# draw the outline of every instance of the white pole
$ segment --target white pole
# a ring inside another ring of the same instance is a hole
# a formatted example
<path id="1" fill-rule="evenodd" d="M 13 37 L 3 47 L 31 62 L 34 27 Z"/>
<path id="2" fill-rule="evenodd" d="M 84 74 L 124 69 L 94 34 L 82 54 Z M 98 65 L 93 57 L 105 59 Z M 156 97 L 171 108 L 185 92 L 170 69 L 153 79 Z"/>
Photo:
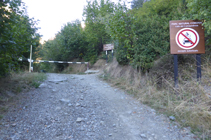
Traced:
<path id="1" fill-rule="evenodd" d="M 108 64 L 108 61 L 107 50 L 106 51 L 106 61 Z"/>
<path id="2" fill-rule="evenodd" d="M 32 53 L 32 46 L 31 44 L 30 51 L 30 56 L 29 69 L 29 73 L 31 73 L 31 65 Z"/>

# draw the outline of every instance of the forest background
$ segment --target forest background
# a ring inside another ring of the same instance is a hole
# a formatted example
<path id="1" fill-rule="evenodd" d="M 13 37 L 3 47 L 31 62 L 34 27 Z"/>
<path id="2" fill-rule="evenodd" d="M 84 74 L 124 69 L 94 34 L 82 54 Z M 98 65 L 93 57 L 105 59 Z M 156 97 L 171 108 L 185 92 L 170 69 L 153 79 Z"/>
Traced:
<path id="1" fill-rule="evenodd" d="M 133 0 L 131 3 L 131 9 L 128 9 L 126 5 L 120 1 L 117 5 L 109 0 L 91 1 L 87 1 L 87 5 L 84 7 L 83 18 L 86 26 L 82 28 L 80 19 L 63 26 L 60 32 L 58 32 L 53 40 L 49 40 L 42 44 L 38 44 L 41 37 L 38 33 L 37 23 L 34 19 L 30 19 L 25 12 L 25 8 L 21 1 L 22 0 L 2 0 L 0 3 L 0 21 L 1 25 L 0 32 L 0 75 L 5 76 L 11 69 L 15 70 L 24 64 L 17 61 L 19 57 L 29 58 L 29 46 L 33 44 L 33 59 L 39 59 L 61 61 L 70 61 L 74 60 L 83 61 L 88 61 L 94 64 L 100 55 L 105 58 L 103 51 L 103 44 L 108 44 L 113 43 L 115 46 L 115 55 L 118 62 L 123 65 L 129 64 L 142 71 L 142 72 L 149 71 L 155 61 L 161 57 L 169 53 L 170 48 L 169 25 L 169 20 L 184 20 L 188 19 L 197 20 L 203 20 L 205 29 L 206 43 L 206 52 L 209 52 L 211 40 L 211 1 L 207 0 L 153 0 L 149 1 L 145 0 Z M 39 67 L 48 71 L 52 70 L 51 69 L 50 65 L 42 63 Z M 67 65 L 55 64 L 57 71 L 62 71 Z"/>
<path id="2" fill-rule="evenodd" d="M 87 2 L 87 6 L 84 8 L 83 15 L 83 19 L 85 23 L 85 27 L 81 27 L 81 21 L 77 20 L 75 22 L 67 23 L 56 36 L 53 40 L 50 40 L 39 46 L 38 50 L 39 57 L 46 60 L 70 61 L 74 60 L 91 62 L 92 64 L 96 62 L 100 54 L 101 58 L 105 58 L 105 54 L 103 51 L 103 44 L 114 44 L 115 48 L 115 55 L 119 64 L 124 65 L 130 64 L 135 68 L 144 72 L 150 70 L 156 60 L 170 53 L 169 20 L 203 20 L 205 29 L 206 43 L 206 52 L 209 52 L 209 46 L 211 42 L 211 2 L 208 0 L 197 1 L 193 0 L 153 0 L 149 1 L 143 0 L 133 0 L 131 3 L 131 9 L 128 9 L 124 3 L 115 4 L 108 0 L 102 0 L 98 1 L 96 0 L 92 2 Z M 62 71 L 68 65 L 60 64 L 56 64 L 57 71 Z M 50 64 L 42 64 L 40 68 L 49 71 L 51 68 Z"/>
<path id="3" fill-rule="evenodd" d="M 19 0 L 0 0 L 0 80 L 6 78 L 6 82 L 1 82 L 2 87 L 10 86 L 7 79 L 15 77 L 11 71 L 17 71 L 28 70 L 28 62 L 24 62 L 18 61 L 19 58 L 28 59 L 30 52 L 30 46 L 33 45 L 33 59 L 39 60 L 66 61 L 87 61 L 93 64 L 100 58 L 105 59 L 106 55 L 103 51 L 103 44 L 114 44 L 115 48 L 114 53 L 119 65 L 128 65 L 124 67 L 115 66 L 103 74 L 102 78 L 113 81 L 114 85 L 124 89 L 138 98 L 142 102 L 170 116 L 173 115 L 180 124 L 184 126 L 191 126 L 193 132 L 197 132 L 203 138 L 211 139 L 211 100 L 210 102 L 211 94 L 211 69 L 210 65 L 211 55 L 211 0 L 205 0 L 132 0 L 131 8 L 127 8 L 124 2 L 114 3 L 109 0 L 101 0 L 87 1 L 87 5 L 84 7 L 83 16 L 84 27 L 80 26 L 82 21 L 78 20 L 65 24 L 57 34 L 53 40 L 49 40 L 41 44 L 39 42 L 42 36 L 38 32 L 37 21 L 28 17 L 26 13 L 24 4 Z M 173 59 L 170 53 L 170 45 L 169 20 L 202 20 L 205 31 L 205 40 L 206 54 L 202 54 L 202 67 L 203 77 L 200 84 L 196 81 L 195 62 L 195 58 L 190 55 L 179 55 L 179 88 L 175 89 L 173 85 Z M 67 68 L 69 64 L 64 64 L 34 63 L 35 71 L 44 70 L 48 72 L 61 72 Z M 24 85 L 21 79 L 28 79 L 21 75 L 11 84 L 15 91 L 20 92 Z M 33 78 L 28 78 L 32 80 L 25 81 L 25 84 L 29 83 L 39 88 L 40 78 L 34 82 Z M 120 77 L 116 77 L 111 73 L 116 70 L 116 75 L 120 75 L 126 73 L 129 78 Z M 4 90 L 0 89 L 0 101 L 2 102 L 1 96 Z"/>

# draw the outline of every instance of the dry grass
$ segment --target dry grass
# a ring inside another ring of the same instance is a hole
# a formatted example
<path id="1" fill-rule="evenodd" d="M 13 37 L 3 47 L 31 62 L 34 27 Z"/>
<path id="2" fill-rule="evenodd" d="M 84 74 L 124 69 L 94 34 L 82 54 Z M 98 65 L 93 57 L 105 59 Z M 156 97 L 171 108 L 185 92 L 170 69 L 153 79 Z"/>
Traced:
<path id="1" fill-rule="evenodd" d="M 142 102 L 156 109 L 160 112 L 165 114 L 168 116 L 172 115 L 175 116 L 177 121 L 184 127 L 191 127 L 193 132 L 203 139 L 207 139 L 211 138 L 211 101 L 210 97 L 211 93 L 211 68 L 209 61 L 203 61 L 204 63 L 202 67 L 202 78 L 200 84 L 196 79 L 196 67 L 191 63 L 185 62 L 179 66 L 179 88 L 175 89 L 174 87 L 173 74 L 173 64 L 169 58 L 170 56 L 165 60 L 165 63 L 159 62 L 155 66 L 148 75 L 139 73 L 130 66 L 119 66 L 117 61 L 114 61 L 105 69 L 104 78 L 105 79 L 113 84 L 113 86 L 117 86 L 128 91 L 128 92 L 133 94 L 136 97 Z"/>
<path id="2" fill-rule="evenodd" d="M 61 72 L 63 73 L 70 74 L 81 73 L 86 71 L 87 69 L 87 65 L 85 64 L 69 64 L 69 66 Z"/>
<path id="3" fill-rule="evenodd" d="M 106 60 L 101 59 L 97 61 L 94 65 L 90 66 L 92 69 L 97 70 L 95 69 L 100 70 L 101 70 L 105 68 L 106 64 Z"/>
<path id="4" fill-rule="evenodd" d="M 0 79 L 0 119 L 2 118 L 2 114 L 4 114 L 9 106 L 10 106 L 12 102 L 15 102 L 17 94 L 21 92 L 26 92 L 30 90 L 31 88 L 35 88 L 39 87 L 40 83 L 48 77 L 45 74 L 41 73 L 35 73 L 21 72 L 19 73 L 11 73 L 11 75 L 9 77 L 3 78 Z"/>
<path id="5" fill-rule="evenodd" d="M 10 73 L 12 74 L 8 77 L 0 79 L 0 97 L 4 96 L 2 95 L 6 95 L 10 93 L 12 97 L 12 94 L 17 94 L 23 91 L 27 91 L 31 88 L 33 87 L 37 88 L 40 84 L 41 82 L 47 78 L 45 74 L 43 73 L 35 73 L 22 72 L 18 73 Z M 9 94 L 8 96 L 10 96 Z"/>

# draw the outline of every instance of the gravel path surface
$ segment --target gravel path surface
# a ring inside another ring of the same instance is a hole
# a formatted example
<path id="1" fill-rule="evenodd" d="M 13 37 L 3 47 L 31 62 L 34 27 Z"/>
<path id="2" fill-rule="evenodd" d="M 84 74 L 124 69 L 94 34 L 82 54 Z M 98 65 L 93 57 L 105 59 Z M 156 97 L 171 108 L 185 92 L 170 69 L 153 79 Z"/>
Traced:
<path id="1" fill-rule="evenodd" d="M 194 135 L 190 133 L 188 129 L 179 129 L 177 126 L 170 122 L 169 118 L 156 114 L 156 111 L 140 103 L 125 93 L 121 90 L 112 87 L 103 81 L 99 79 L 97 75 L 79 75 L 57 74 L 48 74 L 48 78 L 39 88 L 27 93 L 24 93 L 20 95 L 22 97 L 17 105 L 10 109 L 6 116 L 0 121 L 0 140 L 79 140 L 181 140 L 190 140 L 194 139 Z"/>

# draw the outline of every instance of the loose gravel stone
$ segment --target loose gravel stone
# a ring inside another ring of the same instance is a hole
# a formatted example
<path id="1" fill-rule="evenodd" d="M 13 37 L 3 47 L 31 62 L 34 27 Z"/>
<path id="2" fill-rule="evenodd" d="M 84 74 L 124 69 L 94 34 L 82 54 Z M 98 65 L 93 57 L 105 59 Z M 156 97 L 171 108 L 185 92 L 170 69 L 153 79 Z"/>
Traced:
<path id="1" fill-rule="evenodd" d="M 175 121 L 175 117 L 173 116 L 169 116 L 169 118 L 171 121 Z"/>
<path id="2" fill-rule="evenodd" d="M 82 118 L 77 118 L 76 122 L 79 123 L 85 120 Z"/>
<path id="3" fill-rule="evenodd" d="M 99 140 L 138 140 L 142 139 L 163 140 L 190 140 L 194 139 L 194 135 L 190 133 L 189 128 L 182 130 L 178 127 L 169 123 L 169 119 L 163 115 L 156 114 L 154 110 L 138 102 L 133 98 L 125 93 L 121 90 L 116 90 L 104 82 L 98 79 L 97 75 L 79 75 L 57 74 L 48 74 L 48 79 L 44 82 L 44 86 L 26 93 L 21 93 L 17 96 L 16 105 L 9 109 L 8 113 L 0 121 L 0 140 L 79 140 L 90 140 L 94 139 Z"/>
<path id="4" fill-rule="evenodd" d="M 60 99 L 61 102 L 65 103 L 69 103 L 71 101 L 67 99 Z"/>
<path id="5" fill-rule="evenodd" d="M 145 134 L 141 134 L 139 135 L 143 138 L 147 138 Z"/>
<path id="6" fill-rule="evenodd" d="M 74 106 L 79 107 L 80 105 L 80 103 L 76 103 L 76 105 Z"/>
<path id="7" fill-rule="evenodd" d="M 10 125 L 12 126 L 13 127 L 14 127 L 18 124 L 14 123 Z"/>
<path id="8" fill-rule="evenodd" d="M 73 104 L 69 103 L 68 106 L 71 107 L 72 105 Z"/>

